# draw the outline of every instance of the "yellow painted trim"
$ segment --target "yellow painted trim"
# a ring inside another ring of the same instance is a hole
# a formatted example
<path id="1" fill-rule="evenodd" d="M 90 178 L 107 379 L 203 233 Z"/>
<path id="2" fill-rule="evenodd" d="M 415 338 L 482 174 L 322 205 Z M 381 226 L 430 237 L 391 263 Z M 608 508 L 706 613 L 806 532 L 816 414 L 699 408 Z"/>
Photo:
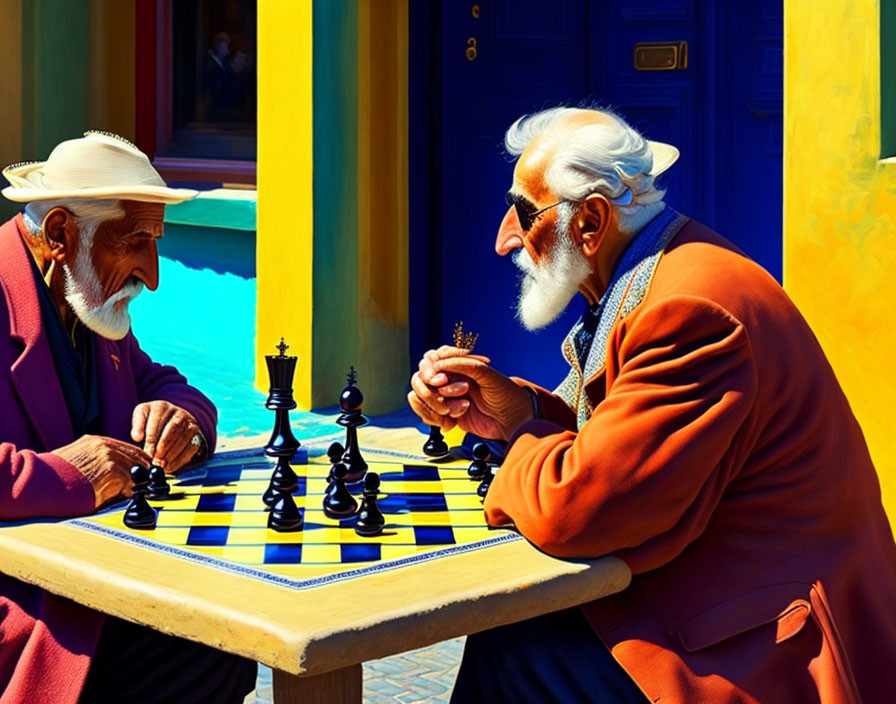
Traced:
<path id="1" fill-rule="evenodd" d="M 282 335 L 291 346 L 288 353 L 300 356 L 294 383 L 295 397 L 301 409 L 311 409 L 312 366 L 313 249 L 312 4 L 309 0 L 300 2 L 267 0 L 258 4 L 258 155 L 257 258 L 256 386 L 264 390 L 269 385 L 263 355 L 275 353 L 274 346 Z"/>

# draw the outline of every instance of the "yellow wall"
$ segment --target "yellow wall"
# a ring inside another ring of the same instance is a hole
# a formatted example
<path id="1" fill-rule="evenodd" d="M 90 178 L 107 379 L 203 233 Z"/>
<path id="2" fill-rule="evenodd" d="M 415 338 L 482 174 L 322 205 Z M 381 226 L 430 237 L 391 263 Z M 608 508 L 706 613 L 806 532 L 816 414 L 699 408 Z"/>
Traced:
<path id="1" fill-rule="evenodd" d="M 257 277 L 256 380 L 260 388 L 267 388 L 268 384 L 263 354 L 275 354 L 274 346 L 283 335 L 291 346 L 288 353 L 299 356 L 294 385 L 296 401 L 303 410 L 311 407 L 312 358 L 313 192 L 312 89 L 312 2 L 270 1 L 258 3 L 258 132 Z"/>
<path id="2" fill-rule="evenodd" d="M 896 163 L 879 162 L 880 124 L 879 6 L 877 0 L 786 0 L 785 9 L 784 194 L 784 284 L 820 340 L 863 429 L 883 487 L 884 502 L 892 521 L 896 522 L 896 365 Z"/>

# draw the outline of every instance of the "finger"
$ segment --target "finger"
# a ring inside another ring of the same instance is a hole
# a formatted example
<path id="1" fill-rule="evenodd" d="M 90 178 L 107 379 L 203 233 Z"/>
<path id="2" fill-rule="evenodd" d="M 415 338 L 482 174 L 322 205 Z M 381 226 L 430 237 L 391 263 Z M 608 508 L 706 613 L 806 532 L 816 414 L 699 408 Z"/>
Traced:
<path id="1" fill-rule="evenodd" d="M 145 435 L 145 427 L 150 408 L 150 403 L 141 403 L 136 406 L 132 415 L 132 422 L 131 437 L 136 442 L 142 442 Z"/>
<path id="2" fill-rule="evenodd" d="M 154 457 L 156 450 L 156 445 L 166 424 L 169 417 L 174 414 L 177 409 L 171 404 L 160 402 L 151 403 L 151 407 L 146 426 L 146 435 L 144 447 L 147 454 Z"/>
<path id="3" fill-rule="evenodd" d="M 490 359 L 484 356 L 471 354 L 471 350 L 445 345 L 432 352 L 429 360 L 434 363 L 440 360 L 452 358 L 468 358 L 478 360 L 486 364 L 490 363 Z"/>
<path id="4" fill-rule="evenodd" d="M 197 447 L 189 442 L 184 448 L 171 459 L 166 462 L 165 469 L 167 473 L 174 474 L 191 462 L 196 454 Z"/>
<path id="5" fill-rule="evenodd" d="M 113 454 L 113 456 L 117 456 L 122 462 L 129 463 L 125 470 L 126 472 L 132 465 L 139 464 L 149 465 L 151 457 L 140 447 L 131 443 L 112 438 L 103 438 L 103 442 L 109 447 Z"/>
<path id="6" fill-rule="evenodd" d="M 442 359 L 434 364 L 436 371 L 445 373 L 462 375 L 480 383 L 484 381 L 492 381 L 500 374 L 486 364 L 477 359 L 469 358 L 453 358 L 449 359 Z"/>
<path id="7" fill-rule="evenodd" d="M 435 386 L 439 385 L 438 383 L 434 383 L 432 378 L 435 373 L 433 366 L 434 361 L 425 355 L 418 365 L 418 372 L 425 383 Z M 427 353 L 428 356 L 431 353 Z"/>
<path id="8" fill-rule="evenodd" d="M 411 377 L 411 384 L 413 391 L 422 402 L 431 410 L 440 415 L 446 415 L 448 412 L 448 408 L 444 403 L 444 399 L 439 393 L 434 391 L 422 381 L 418 373 Z"/>
<path id="9" fill-rule="evenodd" d="M 470 382 L 462 380 L 452 382 L 440 387 L 438 393 L 444 397 L 458 397 L 466 395 L 470 390 Z"/>
<path id="10" fill-rule="evenodd" d="M 466 413 L 470 407 L 471 403 L 468 399 L 451 399 L 445 402 L 449 409 L 449 417 L 457 419 Z"/>
<path id="11" fill-rule="evenodd" d="M 160 435 L 153 458 L 163 461 L 167 460 L 179 453 L 185 445 L 189 443 L 195 433 L 195 426 L 190 415 L 179 409 L 169 418 Z"/>
<path id="12" fill-rule="evenodd" d="M 426 423 L 433 426 L 437 426 L 446 431 L 451 430 L 456 424 L 455 420 L 447 416 L 440 415 L 434 412 L 419 399 L 413 391 L 408 394 L 408 402 L 414 412 Z"/>

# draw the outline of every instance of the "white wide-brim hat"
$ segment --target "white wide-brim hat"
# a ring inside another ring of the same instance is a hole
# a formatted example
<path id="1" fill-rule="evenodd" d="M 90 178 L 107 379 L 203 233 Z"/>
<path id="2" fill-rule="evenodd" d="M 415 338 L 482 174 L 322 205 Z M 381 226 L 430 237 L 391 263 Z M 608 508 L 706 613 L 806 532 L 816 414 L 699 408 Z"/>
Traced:
<path id="1" fill-rule="evenodd" d="M 648 140 L 650 146 L 653 154 L 653 166 L 649 172 L 651 176 L 658 176 L 667 170 L 678 160 L 680 153 L 678 149 L 670 144 Z"/>
<path id="2" fill-rule="evenodd" d="M 144 153 L 126 139 L 107 132 L 87 131 L 83 137 L 62 142 L 54 148 L 47 160 L 14 164 L 3 169 L 2 174 L 11 184 L 2 190 L 2 195 L 11 201 L 26 202 L 71 198 L 116 199 L 171 204 L 191 199 L 198 195 L 198 191 L 191 189 L 169 188 Z"/>

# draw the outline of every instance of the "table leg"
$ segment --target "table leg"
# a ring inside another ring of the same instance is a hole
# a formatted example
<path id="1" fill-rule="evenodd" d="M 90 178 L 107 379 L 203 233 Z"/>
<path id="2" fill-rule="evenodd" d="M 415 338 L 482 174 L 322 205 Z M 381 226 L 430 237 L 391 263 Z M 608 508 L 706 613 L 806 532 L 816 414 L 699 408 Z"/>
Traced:
<path id="1" fill-rule="evenodd" d="M 273 673 L 273 704 L 362 704 L 362 664 L 357 664 L 337 670 L 317 675 L 305 676 L 298 676 L 275 669 Z"/>

